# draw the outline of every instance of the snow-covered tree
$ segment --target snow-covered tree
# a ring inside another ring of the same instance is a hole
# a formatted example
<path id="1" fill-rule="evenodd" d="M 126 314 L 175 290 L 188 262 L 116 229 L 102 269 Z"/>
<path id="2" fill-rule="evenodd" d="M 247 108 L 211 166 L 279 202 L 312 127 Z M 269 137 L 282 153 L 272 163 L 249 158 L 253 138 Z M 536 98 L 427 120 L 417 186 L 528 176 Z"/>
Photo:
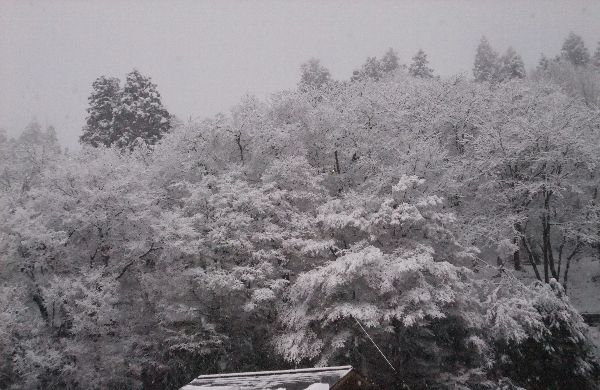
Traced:
<path id="1" fill-rule="evenodd" d="M 291 286 L 280 315 L 285 330 L 276 339 L 277 350 L 293 362 L 313 361 L 323 365 L 350 361 L 365 372 L 391 387 L 458 383 L 462 381 L 456 372 L 471 373 L 489 370 L 488 375 L 478 379 L 465 374 L 471 382 L 486 383 L 499 372 L 516 380 L 521 385 L 540 384 L 542 389 L 555 381 L 553 374 L 544 376 L 512 375 L 511 368 L 528 365 L 535 371 L 527 352 L 534 347 L 543 351 L 550 345 L 560 352 L 553 356 L 555 369 L 559 371 L 560 354 L 578 350 L 568 358 L 569 366 L 561 369 L 574 374 L 571 382 L 592 389 L 596 367 L 587 336 L 587 328 L 556 282 L 550 282 L 554 293 L 545 285 L 526 287 L 510 276 L 503 276 L 499 285 L 476 277 L 470 270 L 458 264 L 470 264 L 477 256 L 477 252 L 458 243 L 452 232 L 455 218 L 442 210 L 442 198 L 422 193 L 423 180 L 413 176 L 402 176 L 388 197 L 366 197 L 355 193 L 330 201 L 320 208 L 318 220 L 323 233 L 336 239 L 332 249 L 335 258 L 300 275 Z"/>
<path id="2" fill-rule="evenodd" d="M 539 71 L 543 71 L 547 70 L 550 62 L 550 60 L 542 53 L 538 62 L 538 64 L 536 70 Z"/>
<path id="3" fill-rule="evenodd" d="M 41 172 L 55 160 L 61 151 L 54 128 L 50 126 L 44 131 L 39 123 L 34 120 L 23 131 L 17 139 L 8 140 L 0 145 L 0 191 L 13 206 L 19 203 L 29 190 L 38 185 Z"/>
<path id="4" fill-rule="evenodd" d="M 89 107 L 87 110 L 88 116 L 86 120 L 86 124 L 80 137 L 80 142 L 86 144 L 96 147 L 100 145 L 109 146 L 116 142 L 120 135 L 115 130 L 115 124 L 114 120 L 115 113 L 119 106 L 121 93 L 118 79 L 116 78 L 101 76 L 93 82 L 92 87 L 93 90 L 88 99 Z"/>
<path id="5" fill-rule="evenodd" d="M 382 371 L 384 362 L 369 343 L 362 326 L 383 350 L 404 381 L 411 381 L 418 377 L 420 381 L 427 381 L 436 375 L 435 367 L 466 364 L 470 336 L 476 337 L 476 304 L 468 282 L 470 270 L 453 264 L 468 261 L 475 255 L 471 250 L 458 244 L 449 229 L 454 217 L 442 211 L 442 201 L 438 196 L 423 195 L 419 188 L 424 181 L 414 176 L 402 176 L 389 195 L 382 198 L 353 194 L 322 205 L 318 219 L 325 234 L 334 237 L 335 243 L 330 249 L 336 258 L 300 275 L 292 286 L 281 319 L 287 330 L 277 340 L 278 350 L 291 361 L 315 360 L 322 364 L 338 362 L 345 357 L 371 375 L 377 375 L 376 366 Z M 452 345 L 462 344 L 466 349 L 451 350 L 437 341 L 437 337 L 453 339 Z M 426 362 L 435 354 L 436 364 Z M 390 369 L 388 376 L 395 377 Z M 432 337 L 424 336 L 432 331 Z"/>
<path id="6" fill-rule="evenodd" d="M 363 65 L 361 70 L 363 75 L 367 77 L 376 81 L 382 77 L 382 69 L 380 61 L 375 57 L 368 57 Z"/>
<path id="7" fill-rule="evenodd" d="M 143 142 L 153 145 L 167 133 L 171 127 L 171 116 L 163 106 L 159 92 L 149 78 L 143 76 L 139 71 L 135 70 L 128 74 L 125 84 L 121 90 L 119 86 L 119 80 L 115 78 L 99 77 L 93 84 L 93 91 L 89 98 L 88 118 L 79 142 L 96 147 L 100 145 L 107 146 L 116 145 L 121 148 L 132 148 L 138 138 Z"/>
<path id="8" fill-rule="evenodd" d="M 575 66 L 583 66 L 587 65 L 590 61 L 590 55 L 588 50 L 585 45 L 583 40 L 580 36 L 575 34 L 576 33 L 571 32 L 565 40 L 562 47 L 561 52 L 562 57 L 573 64 Z"/>
<path id="9" fill-rule="evenodd" d="M 46 138 L 39 127 L 20 140 L 0 139 L 0 353 L 8 358 L 0 368 L 0 388 L 79 388 L 93 382 L 97 388 L 178 388 L 198 373 L 248 371 L 290 366 L 277 351 L 300 364 L 351 362 L 387 384 L 426 384 L 430 387 L 498 389 L 510 383 L 527 388 L 558 388 L 556 377 L 570 378 L 565 387 L 593 389 L 594 363 L 590 358 L 587 331 L 554 277 L 570 290 L 574 261 L 588 262 L 597 254 L 600 220 L 595 189 L 598 185 L 598 111 L 579 96 L 555 86 L 547 77 L 559 65 L 564 77 L 576 68 L 566 61 L 552 61 L 544 74 L 491 86 L 462 78 L 414 78 L 403 72 L 391 72 L 378 79 L 363 76 L 359 82 L 330 83 L 326 88 L 282 91 L 264 100 L 247 95 L 229 113 L 180 125 L 152 146 L 136 141 L 125 151 L 99 146 L 71 154 L 41 153 L 44 143 L 25 141 Z M 496 263 L 520 263 L 516 278 Z M 542 281 L 527 287 L 517 279 L 535 277 L 536 269 Z M 393 372 L 367 336 L 367 332 L 399 373 Z M 33 172 L 25 191 L 20 183 Z"/>
<path id="10" fill-rule="evenodd" d="M 383 70 L 381 62 L 375 57 L 367 57 L 366 61 L 362 66 L 360 70 L 355 70 L 351 78 L 351 81 L 355 81 L 369 79 L 377 81 L 383 76 Z"/>
<path id="11" fill-rule="evenodd" d="M 163 256 L 173 259 L 188 253 L 187 243 L 194 242 L 185 218 L 177 218 L 170 212 L 164 213 L 159 202 L 164 189 L 150 183 L 152 176 L 142 158 L 146 152 L 140 150 L 132 155 L 120 155 L 114 150 L 100 148 L 86 151 L 77 158 L 66 157 L 43 168 L 41 183 L 30 191 L 31 196 L 11 213 L 6 214 L 1 239 L 7 245 L 2 269 L 18 270 L 12 277 L 19 282 L 19 292 L 41 325 L 29 328 L 28 347 L 13 356 L 12 361 L 18 372 L 27 373 L 28 388 L 44 387 L 49 388 L 78 387 L 77 383 L 96 383 L 99 388 L 138 387 L 161 366 L 184 364 L 191 357 L 201 358 L 218 348 L 218 335 L 202 322 L 183 298 L 190 290 L 173 289 L 161 290 L 159 286 L 168 286 L 162 278 L 176 280 L 179 272 L 172 274 L 164 268 Z M 180 332 L 184 328 L 194 330 L 189 337 Z M 163 377 L 160 383 L 169 388 L 168 377 Z M 6 240 L 19 236 L 18 244 Z M 151 341 L 163 340 L 160 347 Z M 181 313 L 176 316 L 172 313 L 176 308 Z M 62 169 L 55 169 L 59 162 Z"/>
<path id="12" fill-rule="evenodd" d="M 381 60 L 381 68 L 384 73 L 394 72 L 393 71 L 399 68 L 399 60 L 396 52 L 391 48 L 384 54 L 384 55 Z"/>
<path id="13" fill-rule="evenodd" d="M 594 107 L 600 107 L 600 72 L 595 68 L 591 66 L 576 66 L 562 58 L 548 62 L 545 69 L 538 68 L 533 77 L 538 80 L 544 80 L 555 84 L 559 86 L 568 94 L 584 101 L 587 106 Z"/>
<path id="14" fill-rule="evenodd" d="M 473 72 L 475 80 L 480 82 L 485 81 L 491 82 L 497 80 L 498 68 L 498 55 L 491 46 L 485 36 L 481 38 L 481 40 L 477 48 L 474 65 Z"/>
<path id="15" fill-rule="evenodd" d="M 299 82 L 299 86 L 300 90 L 305 90 L 308 88 L 319 88 L 331 81 L 331 76 L 329 70 L 321 64 L 319 60 L 315 58 L 311 58 L 311 59 L 301 65 L 300 69 L 301 71 L 301 77 Z"/>
<path id="16" fill-rule="evenodd" d="M 113 130 L 116 136 L 116 144 L 121 147 L 132 147 L 137 138 L 148 144 L 153 145 L 167 133 L 171 127 L 171 116 L 162 104 L 160 95 L 154 83 L 148 77 L 144 76 L 136 69 L 128 74 L 122 91 L 119 96 L 119 103 L 114 114 L 114 123 Z"/>
<path id="17" fill-rule="evenodd" d="M 490 232 L 495 241 L 502 236 L 515 244 L 512 252 L 516 253 L 520 247 L 522 254 L 530 259 L 531 266 L 538 279 L 547 282 L 553 277 L 567 285 L 569 265 L 585 246 L 593 246 L 597 240 L 594 230 L 599 222 L 593 200 L 598 179 L 594 155 L 597 133 L 593 129 L 598 126 L 599 117 L 586 110 L 583 105 L 576 105 L 556 88 L 535 85 L 523 86 L 509 82 L 496 91 L 492 110 L 486 114 L 473 137 L 469 139 L 464 152 L 457 160 L 456 177 L 471 178 L 463 182 L 470 193 L 481 199 L 479 204 L 485 204 L 486 216 L 475 212 L 477 206 L 472 205 L 461 213 L 475 226 L 474 221 L 481 221 L 473 232 Z M 529 116 L 516 118 L 509 113 L 516 111 L 528 112 Z M 480 180 L 487 176 L 485 183 Z M 544 267 L 538 270 L 538 264 Z"/>
<path id="18" fill-rule="evenodd" d="M 522 79 L 526 77 L 525 67 L 524 63 L 520 55 L 511 47 L 509 47 L 506 52 L 499 60 L 500 67 L 499 72 L 499 79 L 504 81 L 515 78 Z"/>
<path id="19" fill-rule="evenodd" d="M 433 69 L 428 67 L 428 63 L 427 56 L 425 52 L 420 49 L 415 55 L 412 59 L 412 63 L 410 65 L 408 69 L 409 74 L 414 77 L 425 78 L 433 78 Z"/>
<path id="20" fill-rule="evenodd" d="M 487 304 L 485 318 L 490 340 L 495 346 L 496 369 L 503 374 L 508 376 L 515 382 L 527 389 L 593 389 L 597 387 L 600 371 L 600 366 L 594 356 L 595 346 L 590 342 L 588 328 L 579 314 L 572 306 L 562 286 L 552 278 L 548 284 L 536 282 L 529 286 L 510 278 L 503 278 L 486 293 Z"/>

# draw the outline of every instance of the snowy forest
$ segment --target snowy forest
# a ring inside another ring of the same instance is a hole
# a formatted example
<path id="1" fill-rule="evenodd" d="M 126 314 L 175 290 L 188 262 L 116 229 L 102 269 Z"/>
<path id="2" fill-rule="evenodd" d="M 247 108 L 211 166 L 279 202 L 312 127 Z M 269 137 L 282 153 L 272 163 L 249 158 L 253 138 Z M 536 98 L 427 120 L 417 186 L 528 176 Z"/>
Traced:
<path id="1" fill-rule="evenodd" d="M 567 36 L 560 52 L 542 56 L 536 68 L 528 71 L 514 48 L 498 51 L 483 37 L 474 56 L 472 75 L 438 76 L 421 49 L 405 66 L 394 50 L 367 59 L 347 80 L 335 80 L 319 59 L 310 59 L 300 67 L 297 87 L 262 98 L 244 95 L 230 112 L 201 120 L 184 120 L 169 113 L 152 78 L 134 69 L 124 80 L 101 74 L 91 87 L 86 123 L 80 135 L 81 151 L 67 151 L 59 145 L 54 128 L 33 122 L 17 137 L 0 136 L 0 389 L 178 389 L 200 374 L 351 364 L 384 389 L 599 389 L 600 383 L 599 331 L 586 325 L 571 296 L 578 280 L 593 283 L 598 294 L 600 274 L 587 274 L 585 265 L 600 262 L 600 44 L 590 50 L 576 33 Z"/>

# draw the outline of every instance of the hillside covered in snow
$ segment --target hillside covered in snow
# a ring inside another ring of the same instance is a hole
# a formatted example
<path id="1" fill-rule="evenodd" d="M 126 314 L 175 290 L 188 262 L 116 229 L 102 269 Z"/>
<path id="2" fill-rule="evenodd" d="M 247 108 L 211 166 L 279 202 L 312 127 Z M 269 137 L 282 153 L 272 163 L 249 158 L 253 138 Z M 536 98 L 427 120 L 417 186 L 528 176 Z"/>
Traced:
<path id="1" fill-rule="evenodd" d="M 201 121 L 173 121 L 173 128 L 160 139 L 132 141 L 125 147 L 85 146 L 79 153 L 62 153 L 52 133 L 32 125 L 19 139 L 0 139 L 0 324 L 0 350 L 6 364 L 0 365 L 0 382 L 7 388 L 60 388 L 151 389 L 177 388 L 200 374 L 351 364 L 374 381 L 390 388 L 461 388 L 594 389 L 599 372 L 588 330 L 577 310 L 599 310 L 600 197 L 600 110 L 575 91 L 568 90 L 546 73 L 537 77 L 475 82 L 465 77 L 424 77 L 412 69 L 394 67 L 375 75 L 359 71 L 351 81 L 308 81 L 295 90 L 282 91 L 265 100 L 246 95 L 230 112 Z"/>

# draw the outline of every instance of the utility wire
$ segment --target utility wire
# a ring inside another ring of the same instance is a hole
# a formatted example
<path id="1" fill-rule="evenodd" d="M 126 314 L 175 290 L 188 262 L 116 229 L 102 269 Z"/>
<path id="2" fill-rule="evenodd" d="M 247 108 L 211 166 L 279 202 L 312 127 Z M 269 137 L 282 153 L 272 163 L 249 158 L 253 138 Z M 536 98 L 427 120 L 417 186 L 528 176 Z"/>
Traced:
<path id="1" fill-rule="evenodd" d="M 370 336 L 359 321 L 353 316 L 352 317 L 366 335 L 371 342 L 375 347 L 381 355 L 392 369 L 395 373 L 396 371 L 396 370 L 392 364 L 390 362 L 385 355 Z"/>

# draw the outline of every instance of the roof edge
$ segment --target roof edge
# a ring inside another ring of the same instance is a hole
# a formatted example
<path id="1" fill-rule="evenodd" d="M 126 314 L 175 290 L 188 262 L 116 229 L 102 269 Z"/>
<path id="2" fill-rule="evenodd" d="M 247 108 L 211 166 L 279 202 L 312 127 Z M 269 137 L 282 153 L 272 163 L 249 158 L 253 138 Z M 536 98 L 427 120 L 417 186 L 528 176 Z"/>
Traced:
<path id="1" fill-rule="evenodd" d="M 349 372 L 354 368 L 350 365 L 346 366 L 320 367 L 313 368 L 295 369 L 284 370 L 268 371 L 243 372 L 237 373 L 214 374 L 204 375 L 200 375 L 193 380 L 219 378 L 230 377 L 253 376 L 275 375 L 280 374 L 308 373 L 314 372 L 327 371 L 345 371 Z"/>

